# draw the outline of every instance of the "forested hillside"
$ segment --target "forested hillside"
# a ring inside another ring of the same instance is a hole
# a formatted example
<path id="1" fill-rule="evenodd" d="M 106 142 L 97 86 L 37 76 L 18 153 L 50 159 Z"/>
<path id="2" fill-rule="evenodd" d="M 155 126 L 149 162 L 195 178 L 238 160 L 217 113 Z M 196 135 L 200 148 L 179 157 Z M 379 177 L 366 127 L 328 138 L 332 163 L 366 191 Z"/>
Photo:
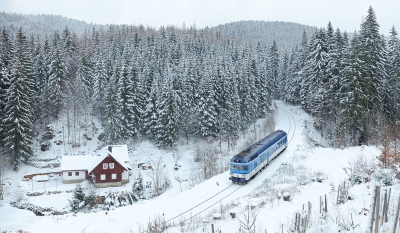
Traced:
<path id="1" fill-rule="evenodd" d="M 0 25 L 9 31 L 10 36 L 14 36 L 21 27 L 25 33 L 30 36 L 31 34 L 38 35 L 42 37 L 41 35 L 48 35 L 54 33 L 54 31 L 59 31 L 63 30 L 66 26 L 73 29 L 76 34 L 81 35 L 83 34 L 85 30 L 90 31 L 94 28 L 99 28 L 99 25 L 98 25 L 64 17 L 57 15 L 31 15 L 19 14 L 15 13 L 13 14 L 2 12 L 0 12 Z"/>
<path id="2" fill-rule="evenodd" d="M 223 36 L 245 43 L 250 43 L 254 45 L 260 41 L 267 44 L 271 44 L 275 41 L 278 41 L 278 49 L 281 51 L 289 51 L 297 44 L 301 41 L 303 32 L 306 32 L 307 35 L 312 35 L 317 28 L 318 27 L 308 26 L 296 23 L 276 21 L 241 21 L 224 24 L 212 28 L 212 29 Z"/>
<path id="3" fill-rule="evenodd" d="M 230 38 L 210 29 L 163 27 L 157 30 L 140 26 L 120 25 L 99 26 L 77 33 L 74 26 L 63 25 L 61 29 L 45 33 L 19 28 L 15 31 L 3 23 L 0 37 L 0 140 L 8 159 L 17 170 L 21 162 L 27 161 L 33 156 L 32 141 L 35 134 L 44 129 L 47 124 L 66 118 L 66 144 L 79 148 L 84 130 L 92 127 L 91 120 L 95 117 L 102 122 L 103 130 L 99 137 L 105 144 L 117 143 L 124 139 L 149 139 L 161 147 L 174 147 L 179 139 L 186 140 L 192 137 L 223 140 L 233 144 L 240 132 L 271 111 L 272 99 L 282 99 L 292 104 L 299 105 L 317 119 L 314 125 L 335 147 L 379 142 L 381 129 L 389 125 L 396 129 L 400 115 L 399 81 L 400 75 L 400 49 L 396 30 L 391 28 L 391 38 L 387 41 L 379 33 L 379 27 L 374 10 L 370 8 L 357 33 L 349 40 L 347 34 L 333 28 L 330 24 L 309 34 L 305 32 L 293 32 L 293 38 L 302 37 L 289 51 L 281 51 L 276 41 L 260 40 L 254 45 L 243 38 Z M 226 30 L 227 35 L 233 31 Z"/>

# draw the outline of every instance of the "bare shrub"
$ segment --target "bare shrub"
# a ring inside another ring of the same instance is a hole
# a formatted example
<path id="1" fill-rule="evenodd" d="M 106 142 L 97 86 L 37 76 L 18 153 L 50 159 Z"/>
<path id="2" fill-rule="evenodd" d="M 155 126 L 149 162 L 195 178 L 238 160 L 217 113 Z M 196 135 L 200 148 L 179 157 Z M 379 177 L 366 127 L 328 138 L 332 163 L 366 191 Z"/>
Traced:
<path id="1" fill-rule="evenodd" d="M 156 160 L 151 162 L 152 171 L 150 175 L 150 179 L 151 178 L 154 185 L 153 188 L 154 188 L 154 192 L 156 196 L 162 193 L 165 189 L 169 187 L 170 181 L 168 177 L 168 173 L 165 162 L 164 161 L 162 157 L 163 156 L 159 156 Z"/>
<path id="2" fill-rule="evenodd" d="M 356 159 L 349 162 L 349 166 L 342 168 L 349 177 L 350 184 L 353 186 L 357 184 L 366 183 L 366 182 L 370 182 L 373 174 L 376 169 L 376 165 L 373 161 L 368 159 L 365 156 L 361 155 L 356 158 Z"/>
<path id="3" fill-rule="evenodd" d="M 252 208 L 248 205 L 247 204 L 245 208 L 243 211 L 242 215 L 237 217 L 237 221 L 238 220 L 240 225 L 239 228 L 239 232 L 248 233 L 257 233 L 256 224 L 257 217 L 259 213 L 260 212 L 255 209 L 250 209 Z"/>
<path id="4" fill-rule="evenodd" d="M 268 134 L 273 132 L 275 128 L 277 122 L 276 121 L 276 112 L 274 111 L 266 115 L 265 120 L 263 124 L 262 130 L 263 128 L 264 133 Z"/>
<path id="5" fill-rule="evenodd" d="M 13 198 L 13 202 L 19 203 L 23 201 L 26 201 L 27 200 L 25 192 L 23 189 L 20 189 L 12 193 Z"/>
<path id="6" fill-rule="evenodd" d="M 208 179 L 217 174 L 218 174 L 218 158 L 211 144 L 203 141 L 202 141 L 197 144 L 195 151 L 196 156 L 195 157 L 199 163 L 199 165 L 202 171 L 203 179 Z"/>

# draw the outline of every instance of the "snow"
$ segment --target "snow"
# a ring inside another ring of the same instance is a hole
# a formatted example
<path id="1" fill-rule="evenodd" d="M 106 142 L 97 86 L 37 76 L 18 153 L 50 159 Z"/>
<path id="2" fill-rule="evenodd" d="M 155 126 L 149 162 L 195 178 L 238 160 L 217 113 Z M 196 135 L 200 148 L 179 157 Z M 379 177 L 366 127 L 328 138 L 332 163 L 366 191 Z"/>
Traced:
<path id="1" fill-rule="evenodd" d="M 101 162 L 105 159 L 105 157 L 111 154 L 117 162 L 121 164 L 125 169 L 130 170 L 132 169 L 129 164 L 125 163 L 125 160 L 129 162 L 128 151 L 127 145 L 118 145 L 116 146 L 112 146 L 112 153 L 108 149 L 109 146 L 104 147 L 94 155 L 88 155 L 66 156 L 62 156 L 61 171 L 88 170 L 86 171 L 90 172 Z"/>
<path id="2" fill-rule="evenodd" d="M 39 182 L 42 181 L 49 181 L 50 179 L 49 175 L 37 175 L 32 178 L 34 182 L 35 181 Z"/>
<path id="3" fill-rule="evenodd" d="M 61 169 L 61 171 L 65 171 L 84 170 L 89 170 L 89 167 L 96 162 L 99 158 L 99 156 L 85 155 L 76 156 L 62 156 Z"/>
<path id="4" fill-rule="evenodd" d="M 133 179 L 140 173 L 146 180 L 150 180 L 151 170 L 142 170 L 136 165 L 143 162 L 150 164 L 152 160 L 162 157 L 167 166 L 168 173 L 172 186 L 165 193 L 147 200 L 141 200 L 130 206 L 126 206 L 107 211 L 69 213 L 65 215 L 50 216 L 37 216 L 30 211 L 12 207 L 9 203 L 14 201 L 19 191 L 30 192 L 44 192 L 59 191 L 57 194 L 30 196 L 24 196 L 27 202 L 42 207 L 52 207 L 60 211 L 68 209 L 68 199 L 72 199 L 72 192 L 76 184 L 62 184 L 53 177 L 44 185 L 38 182 L 22 181 L 23 172 L 37 173 L 45 171 L 25 165 L 21 166 L 20 172 L 10 172 L 7 179 L 14 181 L 7 184 L 4 200 L 0 202 L 0 231 L 15 231 L 19 229 L 33 233 L 62 232 L 137 232 L 143 229 L 151 219 L 160 218 L 172 223 L 183 223 L 183 225 L 169 228 L 167 232 L 188 232 L 194 233 L 211 232 L 211 223 L 217 232 L 239 232 L 239 219 L 243 220 L 248 204 L 256 205 L 256 226 L 260 231 L 275 232 L 287 231 L 292 227 L 295 214 L 299 213 L 311 203 L 312 207 L 312 228 L 307 232 L 338 232 L 338 222 L 350 220 L 351 216 L 359 226 L 355 228 L 354 232 L 364 232 L 368 230 L 369 216 L 362 213 L 363 209 L 370 209 L 374 184 L 370 183 L 353 186 L 349 191 L 354 198 L 341 205 L 335 205 L 335 196 L 339 185 L 349 178 L 342 168 L 348 166 L 350 162 L 359 156 L 375 159 L 380 153 L 379 148 L 366 146 L 343 149 L 316 147 L 313 142 L 318 142 L 319 145 L 327 145 L 315 131 L 310 127 L 312 118 L 298 107 L 289 106 L 277 101 L 278 108 L 276 129 L 283 129 L 288 133 L 289 147 L 263 171 L 245 186 L 231 185 L 228 170 L 198 184 L 193 179 L 192 175 L 198 164 L 193 160 L 194 144 L 181 142 L 175 151 L 166 151 L 159 149 L 148 141 L 137 143 L 128 143 L 128 147 L 133 149 L 128 153 L 133 175 L 129 183 L 120 187 L 96 189 L 97 195 L 103 195 L 109 191 L 132 190 Z M 322 182 L 312 181 L 300 186 L 298 178 L 300 173 L 293 177 L 282 178 L 282 174 L 289 173 L 290 168 L 297 172 L 312 175 L 319 172 L 326 177 Z M 319 215 L 319 200 L 327 195 L 327 202 L 329 218 L 320 220 Z M 268 194 L 256 195 L 262 185 L 270 184 L 270 191 L 276 191 L 275 200 L 267 202 Z M 72 160 L 82 156 L 63 156 L 62 169 L 73 164 Z M 202 217 L 197 226 L 189 227 L 189 222 L 181 222 L 193 216 Z M 84 149 L 86 154 L 90 154 L 90 148 L 97 148 L 97 142 L 93 139 Z M 393 199 L 398 198 L 398 191 L 393 187 Z M 175 170 L 176 157 L 179 153 L 180 157 L 176 162 L 182 166 Z M 213 220 L 215 214 L 221 214 L 221 220 Z M 63 154 L 62 150 L 58 148 L 51 153 Z M 229 212 L 236 212 L 236 219 L 231 218 Z M 283 197 L 290 195 L 290 201 L 284 201 Z M 226 206 L 231 206 L 226 212 L 220 210 Z M 98 156 L 83 156 L 87 158 L 95 158 Z M 59 126 L 53 124 L 54 129 Z M 58 169 L 49 169 L 54 172 Z M 89 184 L 84 182 L 83 187 Z"/>

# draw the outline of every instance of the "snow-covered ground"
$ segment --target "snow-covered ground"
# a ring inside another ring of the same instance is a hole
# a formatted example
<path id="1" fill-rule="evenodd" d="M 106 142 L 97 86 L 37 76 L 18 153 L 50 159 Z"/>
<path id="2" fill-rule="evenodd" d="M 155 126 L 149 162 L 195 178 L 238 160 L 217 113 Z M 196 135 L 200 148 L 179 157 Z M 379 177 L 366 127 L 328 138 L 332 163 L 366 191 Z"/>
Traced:
<path id="1" fill-rule="evenodd" d="M 254 215 L 257 232 L 286 232 L 294 227 L 295 213 L 299 213 L 303 208 L 308 209 L 308 203 L 311 203 L 311 232 L 335 232 L 342 221 L 348 225 L 352 217 L 356 226 L 355 231 L 362 232 L 368 231 L 369 215 L 364 215 L 363 209 L 370 210 L 373 190 L 373 184 L 363 184 L 352 187 L 349 192 L 353 198 L 344 204 L 336 205 L 337 187 L 348 178 L 343 169 L 358 157 L 375 158 L 381 152 L 375 147 L 356 147 L 345 149 L 336 149 L 315 147 L 313 142 L 324 145 L 318 133 L 314 132 L 311 127 L 311 118 L 298 107 L 289 106 L 277 101 L 278 111 L 275 129 L 286 130 L 290 141 L 287 149 L 261 173 L 245 186 L 232 185 L 229 179 L 229 170 L 196 185 L 191 180 L 192 171 L 197 165 L 193 158 L 193 147 L 183 143 L 177 149 L 182 156 L 177 163 L 182 166 L 175 171 L 173 153 L 160 150 L 147 141 L 136 144 L 129 144 L 131 166 L 135 168 L 128 184 L 111 190 L 131 190 L 133 179 L 139 172 L 136 164 L 163 156 L 173 186 L 160 196 L 146 200 L 141 200 L 132 205 L 105 211 L 47 216 L 37 216 L 30 211 L 11 207 L 8 203 L 22 196 L 30 203 L 43 207 L 52 207 L 60 211 L 68 207 L 68 199 L 72 199 L 72 192 L 76 184 L 63 184 L 60 177 L 52 176 L 48 182 L 23 181 L 23 175 L 41 172 L 56 172 L 57 168 L 40 169 L 30 166 L 22 166 L 18 173 L 10 171 L 5 185 L 8 193 L 0 204 L 0 232 L 22 230 L 30 232 L 138 232 L 150 221 L 160 218 L 173 225 L 180 223 L 180 226 L 171 227 L 166 232 L 211 232 L 212 223 L 216 232 L 239 232 L 240 224 L 239 220 L 245 220 L 246 207 L 250 204 L 255 206 L 250 215 Z M 327 196 L 328 216 L 320 219 L 320 198 Z M 58 159 L 64 151 L 55 145 L 52 150 L 42 157 Z M 98 147 L 97 141 L 93 140 L 80 150 L 86 152 Z M 58 191 L 56 194 L 33 196 L 25 196 L 26 192 L 32 193 Z M 212 213 L 222 212 L 222 220 L 213 220 Z M 236 211 L 236 219 L 229 215 L 230 210 L 220 211 L 229 207 Z M 148 177 L 150 171 L 141 171 L 143 177 Z M 314 177 L 322 177 L 322 182 L 312 181 Z M 98 193 L 105 193 L 111 189 L 98 189 Z M 300 177 L 306 177 L 300 187 L 299 183 Z M 393 200 L 399 194 L 393 189 Z M 290 194 L 290 201 L 282 200 Z M 184 181 L 180 184 L 174 177 Z"/>

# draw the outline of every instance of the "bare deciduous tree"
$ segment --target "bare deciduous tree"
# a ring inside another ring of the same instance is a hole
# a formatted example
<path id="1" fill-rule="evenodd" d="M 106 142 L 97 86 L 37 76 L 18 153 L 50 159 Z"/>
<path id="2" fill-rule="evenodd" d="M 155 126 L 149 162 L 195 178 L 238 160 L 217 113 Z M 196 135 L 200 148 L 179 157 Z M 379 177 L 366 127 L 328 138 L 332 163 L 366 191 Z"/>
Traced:
<path id="1" fill-rule="evenodd" d="M 164 161 L 162 157 L 163 156 L 159 156 L 156 160 L 151 162 L 151 165 L 152 171 L 150 175 L 153 183 L 154 189 L 155 194 L 156 196 L 162 193 L 162 190 L 165 190 L 169 185 L 170 181 L 168 177 L 168 173 L 165 162 Z"/>
<path id="2" fill-rule="evenodd" d="M 195 160 L 199 161 L 200 163 L 200 167 L 202 171 L 204 179 L 208 179 L 217 174 L 218 172 L 217 168 L 218 166 L 218 158 L 212 147 L 212 144 L 204 142 L 199 142 L 196 148 L 195 154 L 196 154 Z"/>
<path id="3" fill-rule="evenodd" d="M 258 232 L 256 228 L 256 220 L 259 212 L 257 212 L 253 209 L 251 209 L 250 205 L 247 205 L 245 211 L 242 218 L 237 217 L 238 220 L 240 225 L 239 232 L 248 233 L 254 233 Z"/>

